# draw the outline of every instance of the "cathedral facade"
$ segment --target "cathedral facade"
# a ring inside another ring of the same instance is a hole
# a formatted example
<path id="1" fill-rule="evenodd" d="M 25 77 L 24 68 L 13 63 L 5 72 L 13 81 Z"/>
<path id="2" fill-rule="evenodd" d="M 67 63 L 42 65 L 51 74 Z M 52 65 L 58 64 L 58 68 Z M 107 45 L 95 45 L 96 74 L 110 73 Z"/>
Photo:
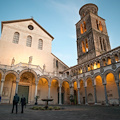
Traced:
<path id="1" fill-rule="evenodd" d="M 54 38 L 41 26 L 33 19 L 29 19 L 9 21 L 3 21 L 1 26 L 2 32 L 0 42 L 0 81 L 0 94 L 2 98 L 1 103 L 12 103 L 13 97 L 16 92 L 20 97 L 23 95 L 25 96 L 29 104 L 34 104 L 36 96 L 38 99 L 38 104 L 44 104 L 42 99 L 48 98 L 52 98 L 53 100 L 50 104 L 70 104 L 72 95 L 74 104 L 107 104 L 105 105 L 111 104 L 120 105 L 120 47 L 112 49 L 111 48 L 106 26 L 105 21 L 106 20 L 98 16 L 98 7 L 94 4 L 87 4 L 80 8 L 79 15 L 80 13 L 81 20 L 76 23 L 77 45 L 77 52 L 78 58 L 77 60 L 78 64 L 72 67 L 69 67 L 53 54 L 51 52 L 51 44 Z"/>

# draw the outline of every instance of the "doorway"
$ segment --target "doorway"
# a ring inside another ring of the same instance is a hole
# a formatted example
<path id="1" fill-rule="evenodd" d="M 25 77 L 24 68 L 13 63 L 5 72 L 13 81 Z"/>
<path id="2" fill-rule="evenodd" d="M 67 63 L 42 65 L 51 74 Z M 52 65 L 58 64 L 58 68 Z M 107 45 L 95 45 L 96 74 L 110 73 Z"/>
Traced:
<path id="1" fill-rule="evenodd" d="M 28 99 L 29 91 L 29 86 L 25 86 L 19 85 L 18 88 L 18 92 L 19 100 L 21 100 L 22 94 L 26 99 L 26 103 L 28 103 Z"/>

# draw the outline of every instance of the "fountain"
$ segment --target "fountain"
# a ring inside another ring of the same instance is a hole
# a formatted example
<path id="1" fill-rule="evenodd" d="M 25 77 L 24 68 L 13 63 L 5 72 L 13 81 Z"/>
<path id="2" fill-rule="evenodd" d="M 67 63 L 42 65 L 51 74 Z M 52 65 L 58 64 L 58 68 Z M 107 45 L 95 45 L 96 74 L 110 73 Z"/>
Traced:
<path id="1" fill-rule="evenodd" d="M 53 101 L 53 99 L 50 99 L 46 98 L 48 99 L 43 99 L 41 100 L 46 102 L 45 108 L 47 111 L 48 106 L 48 102 L 51 101 Z"/>

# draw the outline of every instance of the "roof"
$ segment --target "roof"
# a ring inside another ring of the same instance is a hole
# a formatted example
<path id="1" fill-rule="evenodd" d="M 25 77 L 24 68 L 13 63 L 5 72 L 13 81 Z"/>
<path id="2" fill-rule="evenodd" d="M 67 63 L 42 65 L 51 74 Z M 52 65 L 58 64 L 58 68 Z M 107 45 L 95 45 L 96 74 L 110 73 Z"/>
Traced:
<path id="1" fill-rule="evenodd" d="M 67 67 L 70 68 L 64 63 L 57 57 L 52 53 L 51 53 L 54 57 Z"/>
<path id="2" fill-rule="evenodd" d="M 1 32 L 3 28 L 3 24 L 12 23 L 16 22 L 20 22 L 32 20 L 37 26 L 38 24 L 38 28 L 39 27 L 47 34 L 52 38 L 53 41 L 54 37 L 49 33 L 39 24 L 32 18 L 28 19 L 22 19 L 18 20 L 6 21 L 2 21 L 1 24 Z"/>

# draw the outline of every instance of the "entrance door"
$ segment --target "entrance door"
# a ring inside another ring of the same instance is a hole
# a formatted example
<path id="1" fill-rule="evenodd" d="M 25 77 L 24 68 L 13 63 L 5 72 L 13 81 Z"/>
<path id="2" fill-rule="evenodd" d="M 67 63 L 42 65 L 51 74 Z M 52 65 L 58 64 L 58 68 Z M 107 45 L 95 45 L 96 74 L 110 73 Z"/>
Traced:
<path id="1" fill-rule="evenodd" d="M 18 88 L 18 95 L 21 101 L 22 94 L 26 99 L 26 103 L 28 103 L 28 98 L 29 90 L 29 86 L 25 86 L 19 85 Z"/>

